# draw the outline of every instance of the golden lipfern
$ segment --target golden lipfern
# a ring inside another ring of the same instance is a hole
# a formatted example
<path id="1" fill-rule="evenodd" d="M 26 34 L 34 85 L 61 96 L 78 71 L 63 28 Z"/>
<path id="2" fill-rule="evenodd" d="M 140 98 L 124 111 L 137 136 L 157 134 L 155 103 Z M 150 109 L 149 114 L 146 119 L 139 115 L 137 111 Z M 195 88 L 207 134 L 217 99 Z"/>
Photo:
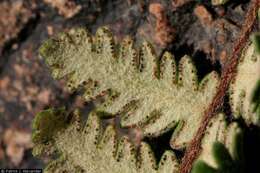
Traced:
<path id="1" fill-rule="evenodd" d="M 33 141 L 35 145 L 33 152 L 34 155 L 41 155 L 45 153 L 52 154 L 58 153 L 58 158 L 50 162 L 45 169 L 45 173 L 54 173 L 69 172 L 74 173 L 78 172 L 89 173 L 167 173 L 178 173 L 178 162 L 173 152 L 171 151 L 165 151 L 158 165 L 157 164 L 152 151 L 149 145 L 143 142 L 140 145 L 139 153 L 126 136 L 119 137 L 116 132 L 115 127 L 110 125 L 103 130 L 99 117 L 93 113 L 90 114 L 86 123 L 80 120 L 80 115 L 78 111 L 69 114 L 62 108 L 60 109 L 49 109 L 38 114 L 34 120 L 33 125 Z"/>
<path id="2" fill-rule="evenodd" d="M 237 70 L 236 75 L 230 87 L 230 101 L 233 114 L 236 118 L 241 117 L 245 120 L 247 124 L 253 124 L 260 125 L 260 120 L 259 109 L 257 107 L 258 111 L 255 110 L 260 101 L 259 102 L 260 93 L 254 91 L 259 87 L 260 75 L 260 56 L 253 44 L 251 44 L 245 48 L 240 59 Z M 255 101 L 254 96 L 256 99 Z"/>
<path id="3" fill-rule="evenodd" d="M 132 144 L 127 136 L 120 136 L 114 125 L 103 126 L 101 122 L 102 118 L 118 116 L 121 128 L 136 128 L 141 131 L 143 137 L 154 137 L 159 136 L 168 131 L 173 130 L 170 144 L 173 149 L 183 149 L 193 139 L 201 123 L 205 111 L 213 101 L 219 81 L 217 73 L 213 72 L 207 75 L 199 83 L 197 78 L 196 69 L 188 55 L 183 57 L 176 63 L 174 56 L 166 51 L 161 58 L 157 57 L 151 45 L 145 41 L 140 49 L 135 49 L 132 40 L 127 38 L 121 43 L 116 44 L 109 30 L 105 27 L 98 29 L 96 36 L 92 36 L 84 29 L 73 29 L 46 41 L 40 49 L 40 53 L 50 68 L 53 76 L 57 79 L 64 79 L 69 90 L 78 90 L 86 101 L 97 100 L 95 109 L 90 114 L 86 122 L 82 121 L 79 111 L 69 113 L 62 109 L 49 109 L 38 114 L 33 123 L 33 140 L 34 144 L 33 155 L 41 155 L 45 153 L 58 156 L 55 160 L 51 161 L 44 171 L 57 173 L 61 172 L 104 173 L 169 173 L 179 173 L 179 162 L 172 151 L 168 150 L 164 152 L 158 164 L 149 145 L 143 142 L 137 147 Z M 220 172 L 226 170 L 231 173 L 241 170 L 241 150 L 242 133 L 237 123 L 227 124 L 224 114 L 218 114 L 211 121 L 202 140 L 201 153 L 193 169 L 194 173 Z M 259 124 L 259 116 L 255 110 L 259 110 L 259 86 L 260 58 L 251 45 L 245 48 L 238 66 L 236 76 L 230 87 L 230 101 L 233 114 L 237 117 L 241 116 L 249 123 Z"/>
<path id="4" fill-rule="evenodd" d="M 166 52 L 159 61 L 150 44 L 145 42 L 140 50 L 133 49 L 133 40 L 126 39 L 120 44 L 115 44 L 110 31 L 104 27 L 99 29 L 94 37 L 90 36 L 85 29 L 73 29 L 66 33 L 62 33 L 55 38 L 51 39 L 44 43 L 40 50 L 41 55 L 45 58 L 46 62 L 50 68 L 54 77 L 66 79 L 68 88 L 72 90 L 77 89 L 83 91 L 83 96 L 87 101 L 101 96 L 105 98 L 105 102 L 96 106 L 99 115 L 108 116 L 120 115 L 122 127 L 138 127 L 142 130 L 143 136 L 157 136 L 177 126 L 171 141 L 172 148 L 183 148 L 194 137 L 202 118 L 204 112 L 211 102 L 216 92 L 216 88 L 219 82 L 218 75 L 214 72 L 210 73 L 199 83 L 197 79 L 196 69 L 188 56 L 184 56 L 178 64 L 170 53 Z"/>

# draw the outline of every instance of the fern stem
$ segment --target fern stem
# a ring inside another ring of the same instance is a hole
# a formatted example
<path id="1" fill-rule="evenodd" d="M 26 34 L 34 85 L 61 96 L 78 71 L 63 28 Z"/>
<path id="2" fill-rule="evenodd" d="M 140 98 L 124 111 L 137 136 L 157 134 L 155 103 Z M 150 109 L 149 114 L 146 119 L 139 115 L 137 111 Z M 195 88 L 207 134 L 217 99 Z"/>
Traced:
<path id="1" fill-rule="evenodd" d="M 244 48 L 246 44 L 255 22 L 257 16 L 257 12 L 260 6 L 260 0 L 252 0 L 246 16 L 245 23 L 244 23 L 241 31 L 240 36 L 233 46 L 233 52 L 222 72 L 221 79 L 218 89 L 217 93 L 208 109 L 205 112 L 200 126 L 194 138 L 191 142 L 186 151 L 181 164 L 180 169 L 180 173 L 189 173 L 192 167 L 193 163 L 199 154 L 201 150 L 201 141 L 204 135 L 206 129 L 210 120 L 222 106 L 224 97 L 231 81 L 235 75 L 236 71 L 236 68 L 238 64 L 239 57 L 243 48 Z"/>

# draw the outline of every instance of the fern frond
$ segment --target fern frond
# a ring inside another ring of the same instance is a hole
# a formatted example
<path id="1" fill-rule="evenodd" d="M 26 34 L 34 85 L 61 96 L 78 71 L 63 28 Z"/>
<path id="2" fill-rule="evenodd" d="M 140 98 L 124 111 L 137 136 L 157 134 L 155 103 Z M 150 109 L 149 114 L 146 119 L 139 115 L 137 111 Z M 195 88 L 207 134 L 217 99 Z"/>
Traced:
<path id="1" fill-rule="evenodd" d="M 237 72 L 235 77 L 230 86 L 230 102 L 232 110 L 233 113 L 235 117 L 242 117 L 247 123 L 248 124 L 253 124 L 260 125 L 260 117 L 255 110 L 255 104 L 253 98 L 254 97 L 260 98 L 259 97 L 259 93 L 255 92 L 257 86 L 260 79 L 260 56 L 257 52 L 256 47 L 254 47 L 254 44 L 250 44 L 249 46 L 245 48 L 237 68 Z M 256 94 L 255 96 L 253 95 Z"/>
<path id="2" fill-rule="evenodd" d="M 104 27 L 97 30 L 96 36 L 91 37 L 85 29 L 73 29 L 45 42 L 41 48 L 40 53 L 45 59 L 52 71 L 53 76 L 58 79 L 62 78 L 66 79 L 68 88 L 72 90 L 79 89 L 83 90 L 83 96 L 87 101 L 100 96 L 106 97 L 105 102 L 97 106 L 97 111 L 104 116 L 113 116 L 121 113 L 121 123 L 122 127 L 127 127 L 138 126 L 143 132 L 143 136 L 158 136 L 173 128 L 177 127 L 173 135 L 171 143 L 173 148 L 183 148 L 194 136 L 198 128 L 205 110 L 212 101 L 214 95 L 219 82 L 218 76 L 216 72 L 210 72 L 199 84 L 197 78 L 196 69 L 191 60 L 188 56 L 184 56 L 180 61 L 178 65 L 172 55 L 167 52 L 163 55 L 161 59 L 157 58 L 153 49 L 149 43 L 145 42 L 140 50 L 133 49 L 133 40 L 127 38 L 120 44 L 115 44 L 112 35 L 108 29 Z"/>
<path id="3" fill-rule="evenodd" d="M 205 136 L 202 141 L 202 150 L 201 154 L 198 159 L 193 166 L 192 173 L 215 173 L 222 172 L 233 173 L 244 172 L 244 162 L 243 155 L 244 157 L 243 148 L 243 133 L 237 123 L 232 123 L 229 125 L 227 125 L 223 114 L 219 114 L 218 116 L 211 120 L 211 124 L 208 128 Z"/>
<path id="4" fill-rule="evenodd" d="M 90 114 L 86 123 L 84 124 L 80 119 L 80 114 L 76 112 L 67 115 L 64 109 L 55 110 L 51 109 L 39 113 L 33 123 L 33 139 L 35 146 L 33 151 L 34 155 L 41 155 L 47 152 L 50 154 L 60 153 L 57 159 L 50 162 L 45 169 L 45 173 L 76 172 L 80 172 L 85 173 L 89 172 L 94 173 L 151 173 L 178 173 L 178 162 L 173 152 L 171 151 L 166 151 L 163 155 L 158 165 L 155 160 L 153 153 L 149 145 L 144 142 L 141 143 L 139 152 L 137 152 L 135 148 L 126 136 L 118 137 L 114 126 L 110 125 L 104 129 L 102 128 L 99 117 L 94 113 Z M 60 121 L 60 117 L 63 117 L 62 125 L 57 125 Z M 47 129 L 53 127 L 49 130 Z"/>

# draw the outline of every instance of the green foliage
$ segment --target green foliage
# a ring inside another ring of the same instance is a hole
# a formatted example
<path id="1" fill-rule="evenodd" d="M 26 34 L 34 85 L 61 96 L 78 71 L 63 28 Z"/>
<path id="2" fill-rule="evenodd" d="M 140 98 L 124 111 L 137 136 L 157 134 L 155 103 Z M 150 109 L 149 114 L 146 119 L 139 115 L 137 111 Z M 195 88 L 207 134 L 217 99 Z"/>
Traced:
<path id="1" fill-rule="evenodd" d="M 227 148 L 223 144 L 219 142 L 215 142 L 213 145 L 213 149 L 212 154 L 213 155 L 215 159 L 217 164 L 217 168 L 210 166 L 205 162 L 203 161 L 197 161 L 194 166 L 192 172 L 193 173 L 237 173 L 241 172 L 242 173 L 244 170 L 240 168 L 242 167 L 240 162 L 237 162 L 237 160 L 233 160 Z"/>
<path id="2" fill-rule="evenodd" d="M 258 54 L 260 54 L 260 34 L 258 33 L 254 33 L 251 38 L 252 41 L 254 45 L 255 49 Z"/>
<path id="3" fill-rule="evenodd" d="M 253 106 L 253 112 L 256 113 L 256 116 L 260 117 L 260 81 L 259 79 L 256 85 L 253 93 L 252 94 L 252 101 L 251 99 Z"/>
<path id="4" fill-rule="evenodd" d="M 64 109 L 55 110 L 51 109 L 38 114 L 34 122 L 33 131 L 38 137 L 34 138 L 35 148 L 38 152 L 32 152 L 36 155 L 41 155 L 47 152 L 52 155 L 59 153 L 58 158 L 50 162 L 45 169 L 46 173 L 74 172 L 109 173 L 169 173 L 167 172 L 178 173 L 178 162 L 173 152 L 166 150 L 157 166 L 153 153 L 149 145 L 143 142 L 142 142 L 138 153 L 126 136 L 119 137 L 115 130 L 115 126 L 110 125 L 103 130 L 99 117 L 94 113 L 90 114 L 86 123 L 81 120 L 79 112 L 75 112 L 67 115 Z M 59 117 L 65 117 L 62 126 L 59 126 L 56 121 Z M 50 135 L 47 134 L 48 138 L 45 137 L 47 131 Z M 49 127 L 53 128 L 50 130 L 46 130 Z M 42 124 L 46 123 L 47 127 Z M 68 120 L 66 117 L 70 117 Z"/>
<path id="5" fill-rule="evenodd" d="M 91 37 L 85 29 L 73 29 L 45 42 L 40 49 L 40 53 L 50 68 L 55 79 L 65 78 L 69 90 L 82 90 L 85 100 L 93 100 L 98 97 L 102 97 L 106 100 L 101 104 L 97 105 L 97 111 L 100 116 L 112 116 L 120 114 L 122 118 L 120 122 L 122 127 L 138 127 L 142 130 L 143 136 L 158 136 L 178 126 L 174 132 L 171 142 L 172 148 L 182 148 L 186 146 L 194 136 L 200 123 L 205 110 L 211 102 L 216 92 L 216 88 L 219 82 L 218 76 L 215 72 L 209 73 L 199 84 L 197 78 L 196 69 L 188 56 L 184 56 L 180 61 L 177 69 L 177 64 L 173 56 L 167 52 L 163 55 L 161 59 L 157 58 L 153 49 L 149 43 L 145 42 L 139 51 L 133 48 L 133 41 L 127 37 L 121 44 L 115 44 L 112 35 L 108 29 L 104 27 L 97 30 L 96 36 Z"/>
<path id="6" fill-rule="evenodd" d="M 251 98 L 252 98 L 251 100 L 253 107 L 253 112 L 256 113 L 257 118 L 258 117 L 260 117 L 260 79 L 256 82 L 255 86 L 254 90 L 253 90 Z M 260 34 L 258 33 L 256 33 L 252 35 L 251 39 L 254 45 L 256 53 L 259 55 L 260 55 Z M 258 18 L 260 13 L 260 8 L 258 11 Z M 260 76 L 260 72 L 257 73 L 259 73 L 258 75 Z"/>
<path id="7" fill-rule="evenodd" d="M 215 118 L 215 122 L 217 120 L 218 123 L 214 123 L 211 127 L 208 128 L 206 135 L 203 140 L 202 145 L 202 152 L 200 156 L 193 166 L 192 173 L 235 173 L 244 172 L 244 166 L 243 139 L 243 134 L 241 130 L 235 122 L 227 126 L 223 120 L 223 115 L 218 116 L 220 117 Z"/>
<path id="8" fill-rule="evenodd" d="M 217 173 L 217 170 L 214 168 L 213 168 L 207 164 L 203 161 L 200 161 L 200 160 L 196 162 L 193 168 L 192 173 Z"/>

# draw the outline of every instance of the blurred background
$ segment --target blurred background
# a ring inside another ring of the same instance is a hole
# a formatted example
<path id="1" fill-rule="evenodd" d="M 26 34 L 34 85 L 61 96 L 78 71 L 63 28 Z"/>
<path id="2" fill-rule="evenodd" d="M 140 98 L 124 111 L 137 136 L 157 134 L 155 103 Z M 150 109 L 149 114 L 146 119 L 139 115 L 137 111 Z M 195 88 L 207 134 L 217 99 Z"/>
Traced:
<path id="1" fill-rule="evenodd" d="M 67 92 L 63 86 L 63 81 L 54 81 L 50 75 L 49 71 L 44 62 L 38 54 L 38 49 L 42 42 L 57 33 L 75 27 L 84 27 L 94 34 L 97 28 L 104 25 L 109 26 L 116 37 L 117 42 L 127 36 L 131 36 L 135 41 L 137 47 L 145 39 L 153 44 L 159 57 L 166 50 L 172 52 L 178 59 L 186 54 L 191 55 L 197 67 L 200 79 L 208 72 L 214 70 L 220 72 L 231 53 L 232 43 L 237 39 L 249 5 L 250 0 L 231 0 L 224 5 L 213 5 L 210 0 L 86 0 L 0 0 L 0 168 L 43 168 L 45 160 L 41 161 L 31 155 L 32 144 L 31 139 L 31 122 L 36 113 L 46 108 L 62 106 L 83 107 L 85 102 L 76 94 Z M 223 111 L 230 115 L 230 110 L 228 104 Z"/>

